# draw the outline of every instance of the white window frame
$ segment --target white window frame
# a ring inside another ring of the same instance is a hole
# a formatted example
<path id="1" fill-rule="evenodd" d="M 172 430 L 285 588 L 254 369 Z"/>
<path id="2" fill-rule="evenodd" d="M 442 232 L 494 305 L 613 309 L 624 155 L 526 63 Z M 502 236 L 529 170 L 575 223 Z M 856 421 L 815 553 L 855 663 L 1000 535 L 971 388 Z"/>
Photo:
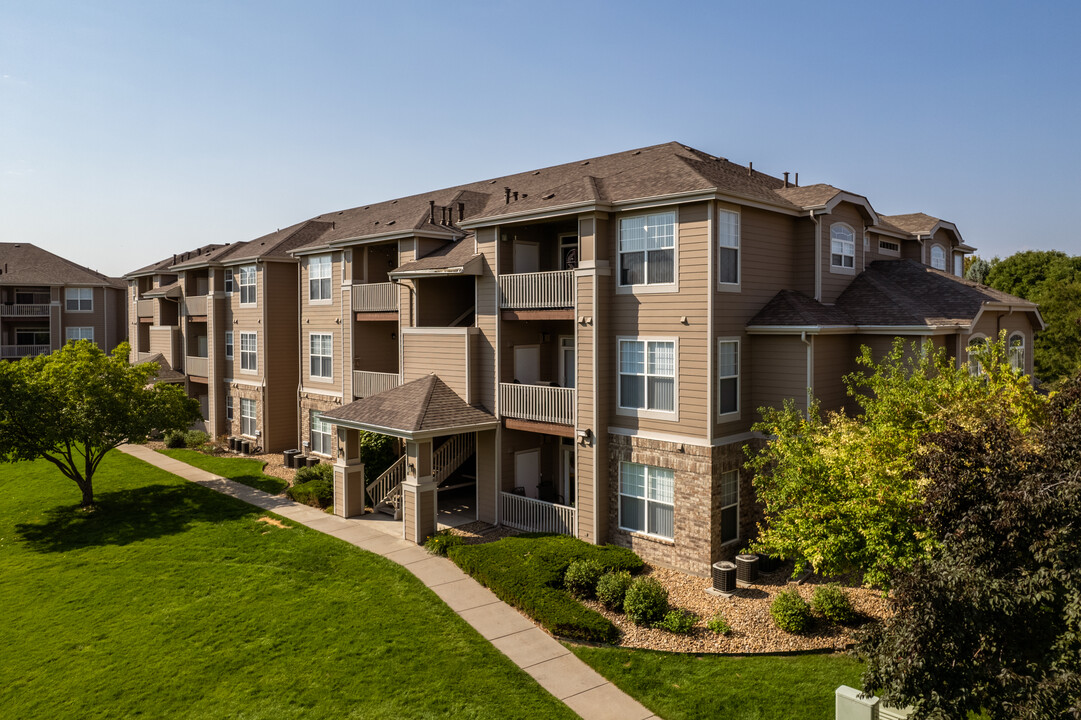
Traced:
<path id="1" fill-rule="evenodd" d="M 234 401 L 232 395 L 227 395 L 225 398 L 225 404 L 226 418 L 229 423 L 234 422 Z"/>
<path id="2" fill-rule="evenodd" d="M 1016 331 L 1009 334 L 1007 342 L 1007 356 L 1010 367 L 1019 374 L 1026 374 L 1026 359 L 1025 355 L 1027 343 L 1027 339 L 1024 333 L 1020 331 Z M 1020 343 L 1019 347 L 1014 345 L 1015 338 L 1020 338 Z"/>
<path id="3" fill-rule="evenodd" d="M 65 312 L 93 312 L 93 288 L 85 287 L 74 287 L 72 288 L 65 288 Z M 71 306 L 74 301 L 74 307 Z"/>
<path id="4" fill-rule="evenodd" d="M 240 372 L 244 373 L 255 374 L 258 372 L 258 340 L 256 332 L 240 332 Z M 250 343 L 251 347 L 246 347 Z"/>
<path id="5" fill-rule="evenodd" d="M 854 229 L 846 223 L 838 222 L 830 225 L 830 272 L 845 274 L 855 274 L 856 249 Z M 849 238 L 835 237 L 838 233 L 847 233 Z M 851 265 L 845 264 L 846 257 L 851 259 Z M 839 243 L 840 252 L 836 251 Z M 850 249 L 850 254 L 845 251 Z"/>
<path id="6" fill-rule="evenodd" d="M 330 423 L 322 419 L 322 411 L 316 410 L 309 410 L 309 446 L 312 453 L 322 455 L 326 457 L 333 457 L 333 435 Z M 317 429 L 319 425 L 325 426 L 325 431 L 321 428 Z M 320 439 L 317 443 L 317 435 Z"/>
<path id="7" fill-rule="evenodd" d="M 679 408 L 679 338 L 672 336 L 619 336 L 617 340 L 616 356 L 617 402 L 617 415 L 677 421 Z M 645 371 L 641 376 L 645 377 L 645 399 L 648 403 L 648 377 L 666 378 L 670 376 L 649 373 L 649 344 L 671 343 L 673 351 L 673 372 L 671 376 L 673 383 L 673 408 L 669 410 L 629 407 L 623 405 L 621 376 L 625 374 L 638 376 L 638 373 L 622 373 L 621 354 L 623 343 L 642 343 L 643 361 L 645 365 Z"/>
<path id="8" fill-rule="evenodd" d="M 234 292 L 235 287 L 234 280 L 234 274 L 232 269 L 226 268 L 224 271 L 224 291 L 227 296 L 231 296 Z"/>
<path id="9" fill-rule="evenodd" d="M 226 359 L 233 359 L 234 355 L 234 333 L 231 331 L 225 331 L 224 353 Z"/>
<path id="10" fill-rule="evenodd" d="M 617 293 L 657 292 L 677 292 L 679 275 L 679 215 L 678 208 L 668 210 L 662 210 L 646 213 L 637 213 L 619 218 L 617 237 L 617 251 L 616 264 L 617 284 L 616 289 Z M 653 218 L 672 215 L 672 266 L 673 278 L 671 282 L 648 283 L 648 248 L 626 252 L 643 252 L 643 274 L 646 281 L 639 283 L 623 284 L 622 259 L 625 252 L 622 248 L 622 238 L 624 230 L 624 222 L 639 218 Z"/>
<path id="11" fill-rule="evenodd" d="M 946 249 L 941 245 L 936 243 L 932 245 L 929 251 L 929 263 L 932 268 L 945 272 L 947 271 L 946 262 Z M 936 263 L 936 249 L 940 254 L 941 266 Z"/>
<path id="12" fill-rule="evenodd" d="M 727 421 L 740 419 L 741 413 L 741 378 L 740 374 L 741 364 L 741 337 L 725 337 L 717 339 L 717 358 L 716 362 L 717 372 L 717 419 Z M 724 411 L 721 405 L 721 381 L 734 379 L 736 390 L 735 394 L 736 406 L 734 410 Z M 721 361 L 722 345 L 735 344 L 735 374 L 722 375 L 722 365 Z"/>
<path id="13" fill-rule="evenodd" d="M 724 207 L 718 207 L 716 216 L 717 238 L 717 258 L 716 265 L 717 289 L 721 291 L 737 291 L 741 288 L 742 274 L 742 256 L 741 239 L 742 223 L 741 212 L 737 209 L 731 209 Z M 726 252 L 733 252 L 735 256 L 735 266 L 736 278 L 734 282 L 722 281 L 722 258 Z M 732 224 L 727 224 L 723 221 L 727 216 Z M 726 233 L 725 228 L 732 228 L 734 232 Z"/>
<path id="14" fill-rule="evenodd" d="M 953 253 L 953 274 L 958 277 L 964 277 L 964 253 Z"/>
<path id="15" fill-rule="evenodd" d="M 333 264 L 332 253 L 323 254 L 310 256 L 308 260 L 308 272 L 309 304 L 330 304 L 333 298 L 332 277 Z"/>
<path id="16" fill-rule="evenodd" d="M 675 519 L 674 515 L 675 471 L 671 469 L 628 461 L 620 461 L 619 472 L 618 497 L 617 501 L 620 529 L 637 534 L 661 539 L 674 542 Z M 673 534 L 670 536 L 651 531 L 649 524 L 650 514 L 649 509 L 651 504 L 671 508 Z M 643 514 L 645 528 L 635 528 L 624 526 L 623 499 L 625 497 L 636 501 L 640 500 L 643 504 Z M 653 471 L 658 471 L 671 474 L 671 502 L 666 502 L 661 499 L 654 499 L 650 497 L 652 488 L 651 477 Z M 625 487 L 624 476 L 629 465 L 644 468 L 644 479 L 645 485 L 642 496 L 624 492 Z"/>
<path id="17" fill-rule="evenodd" d="M 725 528 L 723 521 L 721 523 L 721 533 L 722 547 L 735 543 L 740 542 L 740 529 L 739 525 L 740 513 L 740 482 L 739 471 L 735 469 L 721 473 L 720 485 L 721 497 L 720 517 L 723 519 L 724 511 L 735 506 L 735 536 L 727 540 L 724 540 Z M 725 482 L 733 476 L 735 477 L 735 502 L 725 505 Z"/>
<path id="18" fill-rule="evenodd" d="M 988 343 L 988 336 L 981 334 L 972 334 L 969 338 L 966 344 L 966 361 L 968 365 L 970 374 L 975 375 L 981 375 L 985 373 L 984 368 L 976 362 L 975 356 L 970 353 L 969 348 L 980 340 L 984 343 Z"/>
<path id="19" fill-rule="evenodd" d="M 255 438 L 258 430 L 257 425 L 256 402 L 254 399 L 241 397 L 240 403 L 241 434 L 246 437 Z"/>
<path id="20" fill-rule="evenodd" d="M 309 333 L 309 376 L 313 379 L 333 381 L 333 364 L 334 352 L 333 333 Z M 315 362 L 319 359 L 319 370 L 320 374 L 316 374 Z M 329 375 L 321 374 L 324 369 L 329 369 Z M 316 347 L 318 341 L 320 353 L 316 354 Z"/>
<path id="21" fill-rule="evenodd" d="M 88 340 L 94 343 L 94 329 L 92 326 L 86 327 L 87 326 L 76 327 L 70 326 L 65 328 L 65 342 L 71 341 Z"/>
<path id="22" fill-rule="evenodd" d="M 253 264 L 241 266 L 237 268 L 236 282 L 237 290 L 240 296 L 240 306 L 255 306 L 257 303 L 257 266 Z"/>

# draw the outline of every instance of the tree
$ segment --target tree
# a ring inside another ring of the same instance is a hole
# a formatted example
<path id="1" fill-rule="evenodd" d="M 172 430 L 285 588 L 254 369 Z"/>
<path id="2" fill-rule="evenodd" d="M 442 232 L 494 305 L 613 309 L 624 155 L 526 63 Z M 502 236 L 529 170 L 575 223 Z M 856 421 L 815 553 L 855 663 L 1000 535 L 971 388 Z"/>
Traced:
<path id="1" fill-rule="evenodd" d="M 985 283 L 986 278 L 993 265 L 999 261 L 997 257 L 990 262 L 978 256 L 965 257 L 964 278 L 981 284 Z"/>
<path id="2" fill-rule="evenodd" d="M 896 614 L 862 636 L 858 649 L 868 660 L 863 680 L 865 691 L 880 694 L 889 705 L 914 705 L 914 719 L 932 717 L 965 717 L 968 712 L 986 711 L 993 720 L 1081 717 L 1081 373 L 1050 401 L 1049 418 L 1035 446 L 1020 441 L 1017 430 L 994 416 L 975 428 L 954 426 L 923 439 L 930 450 L 918 464 L 929 479 L 919 517 L 937 542 L 934 551 L 896 579 L 893 601 Z"/>
<path id="3" fill-rule="evenodd" d="M 868 585 L 888 587 L 894 572 L 908 567 L 932 550 L 935 541 L 918 517 L 924 480 L 914 469 L 922 435 L 943 430 L 951 423 L 971 428 L 986 416 L 1002 417 L 1023 436 L 1031 433 L 1046 402 L 1034 391 L 1028 379 L 1013 372 L 1006 361 L 1004 338 L 977 351 L 984 372 L 979 378 L 947 356 L 944 350 L 896 342 L 882 361 L 876 364 L 865 346 L 856 362 L 868 372 L 852 374 L 844 380 L 860 412 L 855 418 L 838 411 L 823 417 L 815 405 L 804 415 L 790 403 L 781 409 L 762 409 L 763 420 L 753 428 L 769 437 L 766 446 L 751 458 L 756 496 L 765 509 L 754 548 L 772 555 L 795 559 L 797 572 L 809 565 L 816 571 L 831 576 L 857 570 Z"/>
<path id="4" fill-rule="evenodd" d="M 130 349 L 127 343 L 120 344 L 110 357 L 88 340 L 68 343 L 54 353 L 0 364 L 0 463 L 43 458 L 51 462 L 82 490 L 82 504 L 85 508 L 93 503 L 93 476 L 106 453 L 124 442 L 141 442 L 152 432 L 185 429 L 200 417 L 199 404 L 176 385 L 149 385 L 158 368 L 156 364 L 130 365 L 127 359 Z"/>

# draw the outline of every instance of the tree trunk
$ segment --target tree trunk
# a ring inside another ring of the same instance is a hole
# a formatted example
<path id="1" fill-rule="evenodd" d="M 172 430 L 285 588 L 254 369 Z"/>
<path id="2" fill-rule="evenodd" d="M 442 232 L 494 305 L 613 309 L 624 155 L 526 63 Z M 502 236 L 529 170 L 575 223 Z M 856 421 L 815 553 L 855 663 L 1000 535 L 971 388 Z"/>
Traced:
<path id="1" fill-rule="evenodd" d="M 92 482 L 89 478 L 79 483 L 78 484 L 82 492 L 82 496 L 81 507 L 85 508 L 93 506 L 93 495 Z"/>

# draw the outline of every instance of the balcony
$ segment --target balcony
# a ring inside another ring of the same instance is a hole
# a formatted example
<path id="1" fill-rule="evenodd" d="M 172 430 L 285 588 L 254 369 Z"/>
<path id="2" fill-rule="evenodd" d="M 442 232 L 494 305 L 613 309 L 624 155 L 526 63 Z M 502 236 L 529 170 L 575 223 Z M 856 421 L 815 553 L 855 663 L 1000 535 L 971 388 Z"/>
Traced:
<path id="1" fill-rule="evenodd" d="M 560 271 L 537 272 L 500 275 L 498 279 L 500 291 L 500 307 L 504 309 L 527 310 L 541 310 L 574 308 L 574 282 L 573 269 Z"/>
<path id="2" fill-rule="evenodd" d="M 399 308 L 399 289 L 395 283 L 386 282 L 382 283 L 357 284 L 352 286 L 352 310 L 357 313 L 378 313 L 397 312 Z"/>
<path id="3" fill-rule="evenodd" d="M 51 304 L 13 304 L 0 306 L 0 317 L 49 317 Z"/>
<path id="4" fill-rule="evenodd" d="M 136 302 L 136 316 L 141 319 L 144 318 L 153 318 L 156 300 L 152 299 L 143 299 Z"/>
<path id="5" fill-rule="evenodd" d="M 208 300 L 206 295 L 194 296 L 185 297 L 184 301 L 185 314 L 190 317 L 199 317 L 205 319 L 207 312 Z"/>
<path id="6" fill-rule="evenodd" d="M 355 398 L 365 398 L 399 386 L 401 382 L 400 374 L 390 373 L 363 371 L 353 371 L 353 394 Z"/>
<path id="7" fill-rule="evenodd" d="M 574 388 L 570 388 L 510 383 L 499 383 L 499 401 L 500 413 L 503 417 L 539 423 L 569 426 L 572 429 L 574 425 L 576 394 Z"/>
<path id="8" fill-rule="evenodd" d="M 500 492 L 500 524 L 513 528 L 529 532 L 554 533 L 575 536 L 576 520 L 576 508 L 548 502 L 506 492 Z"/>
<path id="9" fill-rule="evenodd" d="M 18 358 L 50 353 L 50 345 L 6 345 L 0 346 L 0 358 Z"/>
<path id="10" fill-rule="evenodd" d="M 185 356 L 185 371 L 188 376 L 196 376 L 206 378 L 209 374 L 208 370 L 209 364 L 207 357 L 191 356 Z"/>

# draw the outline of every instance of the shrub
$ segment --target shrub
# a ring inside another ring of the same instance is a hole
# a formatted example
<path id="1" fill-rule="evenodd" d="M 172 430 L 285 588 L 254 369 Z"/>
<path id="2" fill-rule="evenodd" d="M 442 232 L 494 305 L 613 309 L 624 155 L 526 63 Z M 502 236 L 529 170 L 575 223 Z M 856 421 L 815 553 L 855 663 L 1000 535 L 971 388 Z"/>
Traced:
<path id="1" fill-rule="evenodd" d="M 795 589 L 783 590 L 776 595 L 770 607 L 770 614 L 777 626 L 788 633 L 800 634 L 809 629 L 812 623 L 811 608 Z"/>
<path id="2" fill-rule="evenodd" d="M 461 536 L 452 534 L 448 531 L 444 530 L 430 537 L 425 541 L 424 546 L 429 552 L 435 555 L 446 557 L 450 549 L 464 544 L 464 540 Z"/>
<path id="3" fill-rule="evenodd" d="M 164 441 L 166 447 L 172 449 L 179 449 L 186 448 L 186 442 L 185 433 L 178 431 L 170 431 L 165 434 Z"/>
<path id="4" fill-rule="evenodd" d="M 731 631 L 731 626 L 719 611 L 707 622 L 707 628 L 716 634 L 721 635 L 728 635 Z"/>
<path id="5" fill-rule="evenodd" d="M 294 485 L 286 490 L 286 494 L 295 501 L 320 508 L 325 508 L 333 505 L 333 484 L 331 479 L 318 478 Z"/>
<path id="6" fill-rule="evenodd" d="M 832 621 L 841 624 L 851 623 L 855 618 L 855 613 L 843 588 L 838 583 L 830 583 L 826 585 L 816 587 L 813 594 L 811 604 L 815 611 Z"/>
<path id="7" fill-rule="evenodd" d="M 628 618 L 637 625 L 646 626 L 656 623 L 664 617 L 668 610 L 668 592 L 659 582 L 652 578 L 636 578 L 631 584 L 626 593 L 624 601 L 624 611 Z"/>
<path id="8" fill-rule="evenodd" d="M 654 627 L 676 634 L 689 634 L 699 619 L 697 615 L 689 611 L 677 608 L 668 611 L 663 618 L 654 624 Z"/>
<path id="9" fill-rule="evenodd" d="M 571 562 L 564 575 L 564 588 L 577 598 L 591 598 L 595 596 L 597 584 L 604 569 L 596 562 L 588 559 L 582 559 Z"/>
<path id="10" fill-rule="evenodd" d="M 197 430 L 191 430 L 183 433 L 184 441 L 187 448 L 198 449 L 203 445 L 207 443 L 210 439 L 209 435 L 205 432 Z"/>
<path id="11" fill-rule="evenodd" d="M 321 463 L 311 467 L 303 467 L 298 469 L 295 473 L 293 481 L 294 485 L 304 484 L 314 480 L 320 480 L 333 481 L 333 466 L 329 464 Z"/>
<path id="12" fill-rule="evenodd" d="M 598 581 L 596 587 L 596 596 L 608 609 L 618 611 L 622 610 L 626 593 L 632 581 L 631 574 L 624 570 L 605 573 Z"/>

